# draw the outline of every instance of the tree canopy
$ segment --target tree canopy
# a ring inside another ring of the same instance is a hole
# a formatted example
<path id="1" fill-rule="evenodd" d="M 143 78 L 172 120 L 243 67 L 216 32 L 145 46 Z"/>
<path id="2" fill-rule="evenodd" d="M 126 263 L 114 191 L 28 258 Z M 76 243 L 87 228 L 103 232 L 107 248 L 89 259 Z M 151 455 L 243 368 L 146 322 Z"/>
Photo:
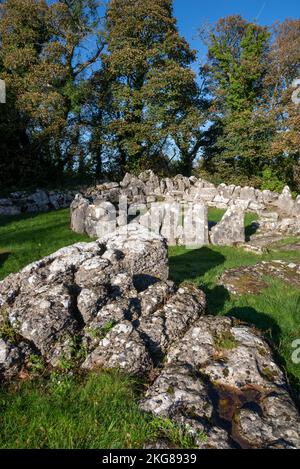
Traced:
<path id="1" fill-rule="evenodd" d="M 120 178 L 127 170 L 135 172 L 150 168 L 162 173 L 181 172 L 187 176 L 197 171 L 214 180 L 251 183 L 257 186 L 265 185 L 273 178 L 300 190 L 300 131 L 300 106 L 294 102 L 294 80 L 300 77 L 300 19 L 289 19 L 266 28 L 237 15 L 222 18 L 202 31 L 202 38 L 207 47 L 207 57 L 201 57 L 197 75 L 197 53 L 179 33 L 171 0 L 110 0 L 106 6 L 97 0 L 1 0 L 0 5 L 0 78 L 6 81 L 7 104 L 0 104 L 0 183 L 2 188 L 23 187 L 33 184 L 55 184 L 80 179 Z"/>

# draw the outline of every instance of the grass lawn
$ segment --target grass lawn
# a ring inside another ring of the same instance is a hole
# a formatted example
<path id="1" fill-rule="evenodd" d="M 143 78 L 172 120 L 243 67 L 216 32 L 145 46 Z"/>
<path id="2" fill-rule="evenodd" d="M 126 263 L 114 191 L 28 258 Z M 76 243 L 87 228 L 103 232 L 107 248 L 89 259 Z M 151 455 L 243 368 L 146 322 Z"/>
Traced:
<path id="1" fill-rule="evenodd" d="M 82 241 L 91 241 L 88 236 L 77 234 L 73 232 L 69 229 L 69 209 L 62 210 L 39 214 L 29 214 L 11 217 L 0 217 L 0 279 L 2 279 L 10 273 L 18 271 L 28 264 L 54 252 L 60 248 L 69 245 Z"/>
<path id="2" fill-rule="evenodd" d="M 11 385 L 0 390 L 0 448 L 121 448 L 142 447 L 145 442 L 161 434 L 166 435 L 178 446 L 189 447 L 191 443 L 171 422 L 159 420 L 141 413 L 138 409 L 137 402 L 141 387 L 134 381 L 117 373 L 99 373 L 86 378 L 80 377 L 75 378 L 62 371 L 53 374 L 47 378 Z M 285 283 L 269 278 L 267 289 L 256 295 L 233 296 L 223 287 L 217 285 L 218 276 L 226 269 L 244 265 L 252 265 L 262 260 L 281 259 L 300 262 L 300 252 L 273 252 L 260 256 L 236 248 L 207 246 L 197 250 L 187 250 L 182 247 L 169 248 L 171 278 L 178 284 L 185 280 L 194 282 L 206 292 L 210 315 L 230 315 L 257 326 L 272 342 L 278 355 L 296 389 L 300 387 L 300 365 L 293 364 L 291 360 L 293 339 L 300 338 L 300 292 Z M 80 241 L 91 241 L 88 237 L 72 233 L 69 228 L 69 209 L 55 212 L 0 219 L 0 279 L 30 263 L 62 247 Z M 212 208 L 209 212 L 210 223 L 219 221 L 224 212 Z M 257 217 L 253 214 L 248 214 L 245 222 L 247 232 L 251 233 L 251 222 Z"/>
<path id="3" fill-rule="evenodd" d="M 114 371 L 90 374 L 86 377 L 81 376 L 73 377 L 68 374 L 53 373 L 48 379 L 39 379 L 12 384 L 0 391 L 0 449 L 93 449 L 142 448 L 146 442 L 154 441 L 161 437 L 169 438 L 176 447 L 192 448 L 192 442 L 189 436 L 181 433 L 176 425 L 167 419 L 155 418 L 151 415 L 141 413 L 138 407 L 138 399 L 140 383 L 118 372 Z"/>
<path id="4" fill-rule="evenodd" d="M 96 375 L 90 375 L 87 379 L 83 379 L 53 375 L 49 380 L 28 381 L 22 384 L 12 385 L 7 389 L 0 391 L 0 398 L 1 405 L 0 416 L 1 422 L 0 435 L 0 448 L 64 448 L 68 449 L 103 448 L 122 448 L 141 447 L 145 441 L 153 436 L 154 430 L 149 417 L 140 413 L 135 397 L 135 384 L 130 379 L 116 373 L 111 374 L 103 373 Z"/>

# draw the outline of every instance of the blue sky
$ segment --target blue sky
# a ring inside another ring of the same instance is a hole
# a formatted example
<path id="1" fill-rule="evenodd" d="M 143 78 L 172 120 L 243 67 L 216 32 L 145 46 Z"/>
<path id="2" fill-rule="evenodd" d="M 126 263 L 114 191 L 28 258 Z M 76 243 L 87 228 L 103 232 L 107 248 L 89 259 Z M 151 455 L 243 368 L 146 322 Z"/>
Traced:
<path id="1" fill-rule="evenodd" d="M 202 0 L 174 0 L 174 12 L 177 19 L 180 32 L 189 42 L 193 48 L 199 50 L 199 59 L 203 58 L 205 51 L 204 47 L 196 37 L 199 26 L 206 22 L 212 23 L 216 21 L 220 18 L 232 14 L 240 14 L 247 19 L 252 21 L 257 18 L 258 23 L 265 25 L 270 25 L 277 21 L 281 21 L 288 17 L 293 18 L 300 18 L 300 0 Z"/>

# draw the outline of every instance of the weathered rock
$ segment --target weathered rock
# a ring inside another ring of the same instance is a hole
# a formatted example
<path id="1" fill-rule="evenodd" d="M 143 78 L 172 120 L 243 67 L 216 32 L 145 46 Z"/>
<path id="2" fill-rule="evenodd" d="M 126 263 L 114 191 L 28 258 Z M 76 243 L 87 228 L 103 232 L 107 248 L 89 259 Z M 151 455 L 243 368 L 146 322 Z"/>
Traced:
<path id="1" fill-rule="evenodd" d="M 284 214 L 291 215 L 293 214 L 294 204 L 294 202 L 290 188 L 287 185 L 283 190 L 281 195 L 279 196 L 277 202 L 276 200 L 276 205 Z"/>
<path id="2" fill-rule="evenodd" d="M 38 189 L 34 193 L 30 193 L 22 191 L 12 193 L 5 199 L 0 199 L 0 215 L 10 216 L 19 214 L 25 212 L 31 213 L 36 212 L 42 212 L 55 209 L 65 208 L 69 206 L 76 194 L 72 191 L 49 191 Z"/>
<path id="3" fill-rule="evenodd" d="M 197 202 L 195 203 L 189 203 L 184 205 L 183 234 L 179 240 L 179 244 L 183 244 L 188 248 L 199 248 L 205 245 L 209 244 L 208 227 L 208 219 L 207 206 L 202 203 Z"/>
<path id="4" fill-rule="evenodd" d="M 16 345 L 9 340 L 5 340 L 1 338 L 0 341 L 0 381 L 5 380 L 10 380 L 18 377 L 23 367 L 30 357 L 34 350 L 25 342 L 20 342 Z"/>
<path id="5" fill-rule="evenodd" d="M 139 334 L 130 322 L 124 321 L 118 324 L 107 334 L 105 338 L 100 341 L 99 345 L 84 362 L 82 366 L 83 369 L 106 368 L 104 369 L 118 368 L 124 370 L 128 373 L 137 375 L 141 374 L 142 375 L 149 371 L 152 366 L 152 362 L 144 343 Z"/>
<path id="6" fill-rule="evenodd" d="M 0 324 L 6 319 L 13 331 L 30 344 L 52 364 L 56 364 L 60 355 L 70 348 L 70 339 L 76 335 L 80 336 L 85 325 L 95 321 L 101 310 L 111 304 L 115 306 L 118 301 L 132 300 L 138 296 L 133 283 L 143 288 L 168 277 L 167 252 L 164 240 L 137 225 L 114 234 L 109 240 L 86 244 L 81 243 L 60 250 L 50 256 L 28 266 L 19 273 L 8 277 L 0 283 Z M 113 315 L 106 320 L 123 320 L 124 316 L 117 318 Z"/>
<path id="7" fill-rule="evenodd" d="M 13 201 L 10 199 L 0 199 L 0 215 L 8 216 L 19 215 L 21 212 L 21 208 L 13 204 Z"/>
<path id="8" fill-rule="evenodd" d="M 222 219 L 217 225 L 212 228 L 210 238 L 212 244 L 223 246 L 229 245 L 233 245 L 239 243 L 245 242 L 245 227 L 244 223 L 245 215 L 244 210 L 237 206 L 233 206 L 227 210 Z"/>
<path id="9" fill-rule="evenodd" d="M 88 199 L 84 198 L 81 194 L 76 194 L 75 198 L 70 207 L 71 213 L 71 228 L 74 232 L 79 233 L 85 233 L 86 216 L 89 204 L 89 203 Z"/>
<path id="10" fill-rule="evenodd" d="M 243 325 L 237 325 L 230 318 L 203 317 L 189 329 L 184 337 L 170 348 L 164 369 L 147 392 L 145 397 L 141 402 L 141 408 L 156 415 L 169 418 L 181 426 L 183 430 L 194 436 L 197 444 L 200 448 L 230 448 L 234 447 L 251 448 L 298 448 L 300 444 L 300 422 L 297 410 L 289 394 L 289 389 L 283 373 L 275 363 L 270 348 L 256 331 Z M 199 439 L 199 433 L 205 437 Z"/>
<path id="11" fill-rule="evenodd" d="M 180 218 L 181 212 L 181 205 L 177 202 L 173 202 L 169 203 L 163 203 L 163 218 L 161 227 L 160 232 L 163 237 L 167 240 L 169 246 L 176 245 L 181 234 Z"/>
<path id="12" fill-rule="evenodd" d="M 137 289 L 141 290 L 148 286 L 154 279 L 167 280 L 169 273 L 167 258 L 167 246 L 166 242 L 161 236 L 149 231 L 148 229 L 136 223 L 131 224 L 120 228 L 114 233 L 101 239 L 100 242 L 107 245 L 107 249 L 122 251 L 126 257 L 126 270 L 134 277 L 134 284 Z"/>
<path id="13" fill-rule="evenodd" d="M 163 356 L 170 344 L 180 337 L 186 329 L 198 319 L 202 315 L 206 313 L 206 301 L 204 293 L 192 285 L 184 285 L 179 288 L 178 292 L 172 295 L 161 309 L 158 309 L 150 315 L 146 315 L 142 314 L 137 324 L 137 328 L 143 336 L 154 359 L 159 359 Z"/>
<path id="14" fill-rule="evenodd" d="M 255 266 L 242 266 L 237 268 L 224 271 L 219 280 L 219 284 L 224 286 L 233 294 L 249 294 L 258 293 L 268 286 L 264 279 L 265 276 L 270 276 L 283 281 L 297 288 L 300 288 L 300 265 L 279 260 L 277 261 L 271 261 L 267 262 L 265 261 L 255 264 Z"/>

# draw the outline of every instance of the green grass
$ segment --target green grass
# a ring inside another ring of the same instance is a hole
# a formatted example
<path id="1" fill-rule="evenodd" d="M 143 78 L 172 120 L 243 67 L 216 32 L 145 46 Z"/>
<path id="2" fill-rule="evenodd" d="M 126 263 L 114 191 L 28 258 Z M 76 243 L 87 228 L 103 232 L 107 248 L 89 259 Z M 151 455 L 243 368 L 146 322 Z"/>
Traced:
<path id="1" fill-rule="evenodd" d="M 0 217 L 0 280 L 10 273 L 18 271 L 28 264 L 54 252 L 61 247 L 73 244 L 82 241 L 92 241 L 89 237 L 72 232 L 69 228 L 69 209 L 62 210 L 39 214 L 28 214 L 20 216 L 8 217 Z"/>
<path id="2" fill-rule="evenodd" d="M 168 438 L 175 447 L 192 448 L 193 443 L 190 437 L 184 433 L 173 423 L 167 419 L 157 418 L 149 414 L 143 413 L 139 410 L 138 402 L 141 384 L 135 380 L 116 371 L 89 374 L 85 377 L 53 372 L 48 379 L 42 378 L 13 384 L 0 390 L 0 449 L 113 449 L 142 448 L 146 442 L 154 441 L 159 438 Z"/>
<path id="3" fill-rule="evenodd" d="M 157 419 L 141 413 L 137 407 L 141 389 L 135 381 L 118 373 L 106 373 L 94 374 L 85 379 L 81 377 L 71 378 L 67 371 L 53 374 L 43 379 L 27 381 L 4 388 L 0 392 L 0 448 L 141 448 L 145 442 L 160 435 L 168 436 L 178 447 L 191 447 L 192 443 L 187 436 L 182 435 L 171 422 Z M 229 315 L 256 326 L 272 341 L 279 359 L 284 366 L 295 388 L 299 390 L 300 376 L 300 366 L 291 362 L 292 342 L 300 336 L 300 291 L 278 280 L 267 278 L 268 288 L 256 295 L 233 296 L 222 286 L 217 285 L 218 276 L 226 269 L 244 265 L 253 265 L 261 260 L 282 259 L 300 263 L 300 252 L 272 252 L 259 256 L 236 248 L 208 246 L 197 250 L 187 250 L 182 247 L 169 248 L 171 278 L 178 284 L 184 281 L 191 281 L 204 290 L 207 296 L 209 313 L 216 315 Z M 0 278 L 17 271 L 27 264 L 53 252 L 61 247 L 80 241 L 91 241 L 88 237 L 72 233 L 69 228 L 69 209 L 56 212 L 0 219 Z M 230 349 L 236 346 L 231 337 L 220 337 L 218 345 L 221 349 Z M 219 221 L 224 211 L 211 209 L 208 218 L 213 222 Z M 256 216 L 250 213 L 246 218 L 245 225 L 248 230 Z M 2 334 L 11 334 L 6 327 Z M 39 369 L 41 364 L 34 365 Z"/>
<path id="4" fill-rule="evenodd" d="M 207 297 L 209 313 L 215 315 L 229 315 L 256 326 L 265 333 L 267 338 L 271 339 L 280 360 L 285 367 L 293 384 L 300 390 L 300 365 L 293 364 L 291 357 L 293 351 L 291 342 L 300 337 L 300 294 L 299 290 L 281 281 L 270 278 L 266 279 L 269 287 L 257 295 L 246 295 L 238 296 L 230 295 L 226 288 L 217 284 L 218 278 L 224 270 L 244 265 L 253 265 L 262 260 L 282 259 L 300 263 L 300 252 L 274 252 L 261 256 L 246 252 L 241 249 L 226 247 L 207 246 L 200 249 L 191 251 L 181 247 L 173 247 L 169 249 L 171 278 L 178 284 L 185 280 L 193 282 L 205 292 Z"/>
<path id="5" fill-rule="evenodd" d="M 295 244 L 300 242 L 300 237 L 295 237 L 291 236 L 278 241 L 274 243 L 269 247 L 274 250 L 279 250 L 282 248 L 291 244 Z"/>
<path id="6" fill-rule="evenodd" d="M 103 373 L 96 375 L 91 375 L 81 382 L 77 379 L 65 376 L 58 379 L 54 376 L 51 380 L 30 381 L 1 391 L 0 396 L 1 405 L 0 416 L 1 421 L 0 434 L 0 448 L 6 448 L 92 448 L 124 448 L 141 447 L 146 440 L 151 437 L 153 432 L 150 422 L 150 418 L 141 414 L 138 408 L 134 393 L 135 385 L 130 379 L 116 373 L 112 374 Z"/>

